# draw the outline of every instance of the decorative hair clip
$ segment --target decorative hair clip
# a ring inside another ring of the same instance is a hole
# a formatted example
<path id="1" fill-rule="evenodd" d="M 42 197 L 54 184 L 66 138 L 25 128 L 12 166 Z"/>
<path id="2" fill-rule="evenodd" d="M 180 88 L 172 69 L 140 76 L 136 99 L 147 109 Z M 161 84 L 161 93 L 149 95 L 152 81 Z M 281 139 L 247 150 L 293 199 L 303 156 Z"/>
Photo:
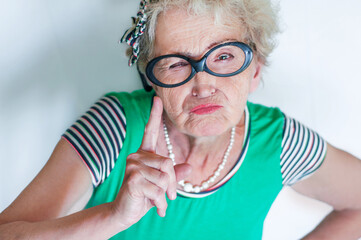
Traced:
<path id="1" fill-rule="evenodd" d="M 125 42 L 130 46 L 133 48 L 132 54 L 129 59 L 128 65 L 131 66 L 135 63 L 137 62 L 139 55 L 139 37 L 143 34 L 146 27 L 146 23 L 147 17 L 146 13 L 145 13 L 147 5 L 146 6 L 147 2 L 146 0 L 141 0 L 139 10 L 137 14 L 137 17 L 132 17 L 133 21 L 133 26 L 130 28 L 125 32 L 120 40 L 120 42 Z"/>

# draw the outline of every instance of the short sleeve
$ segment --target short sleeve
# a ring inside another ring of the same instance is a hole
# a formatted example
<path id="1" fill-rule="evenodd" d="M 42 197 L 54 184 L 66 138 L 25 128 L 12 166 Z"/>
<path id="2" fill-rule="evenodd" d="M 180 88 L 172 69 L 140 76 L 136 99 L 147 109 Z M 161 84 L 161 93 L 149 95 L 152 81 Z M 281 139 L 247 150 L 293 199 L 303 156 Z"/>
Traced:
<path id="1" fill-rule="evenodd" d="M 309 176 L 320 167 L 325 157 L 327 149 L 327 143 L 315 132 L 300 123 L 294 119 L 285 115 L 284 120 L 284 125 L 282 141 L 281 166 L 282 180 L 283 178 L 283 185 L 292 185 L 301 180 Z"/>
<path id="2" fill-rule="evenodd" d="M 63 134 L 62 137 L 71 144 L 87 167 L 91 175 L 93 186 L 96 187 L 104 181 L 109 175 L 114 166 L 124 142 L 126 131 L 126 120 L 124 110 L 119 101 L 115 96 L 107 96 L 100 99 Z"/>

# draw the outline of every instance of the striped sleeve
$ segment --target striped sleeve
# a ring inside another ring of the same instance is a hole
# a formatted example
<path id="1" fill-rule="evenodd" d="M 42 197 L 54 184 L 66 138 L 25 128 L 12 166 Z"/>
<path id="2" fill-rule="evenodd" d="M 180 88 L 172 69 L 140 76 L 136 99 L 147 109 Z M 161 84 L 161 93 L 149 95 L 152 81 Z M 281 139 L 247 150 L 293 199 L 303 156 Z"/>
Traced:
<path id="1" fill-rule="evenodd" d="M 292 185 L 310 175 L 320 167 L 325 157 L 327 149 L 327 143 L 315 132 L 311 130 L 292 118 L 285 116 L 282 145 L 281 162 L 281 170 L 283 182 L 283 185 Z"/>
<path id="2" fill-rule="evenodd" d="M 117 98 L 113 96 L 107 96 L 100 99 L 63 134 L 62 137 L 71 144 L 86 165 L 91 175 L 94 187 L 96 187 L 104 181 L 109 175 L 114 166 L 124 142 L 126 131 L 126 120 L 123 108 Z"/>

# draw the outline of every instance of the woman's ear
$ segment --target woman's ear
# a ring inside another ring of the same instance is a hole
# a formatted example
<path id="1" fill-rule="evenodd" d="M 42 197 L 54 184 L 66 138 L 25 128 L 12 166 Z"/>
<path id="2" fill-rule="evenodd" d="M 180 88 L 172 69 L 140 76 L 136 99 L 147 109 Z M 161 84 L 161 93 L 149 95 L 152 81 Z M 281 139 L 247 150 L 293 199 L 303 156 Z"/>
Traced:
<path id="1" fill-rule="evenodd" d="M 254 92 L 258 87 L 261 80 L 262 70 L 262 69 L 264 65 L 262 62 L 257 60 L 255 64 L 256 64 L 254 73 L 253 74 L 252 80 L 250 86 L 250 93 Z"/>

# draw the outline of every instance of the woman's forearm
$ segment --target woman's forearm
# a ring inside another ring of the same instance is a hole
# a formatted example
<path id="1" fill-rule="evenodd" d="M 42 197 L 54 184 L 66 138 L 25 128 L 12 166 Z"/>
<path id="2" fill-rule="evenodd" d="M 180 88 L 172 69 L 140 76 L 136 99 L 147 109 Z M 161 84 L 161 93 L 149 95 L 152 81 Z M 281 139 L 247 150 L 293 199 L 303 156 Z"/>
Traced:
<path id="1" fill-rule="evenodd" d="M 111 203 L 107 203 L 78 212 L 65 217 L 39 222 L 31 222 L 19 221 L 2 224 L 0 226 L 0 239 L 6 240 L 19 239 L 35 240 L 62 239 L 72 239 L 76 240 L 81 239 L 107 239 L 121 231 L 125 230 L 127 227 L 121 223 L 118 219 L 115 219 L 112 208 Z"/>
<path id="2" fill-rule="evenodd" d="M 319 240 L 323 239 L 332 240 L 334 239 L 337 240 L 341 239 L 346 240 L 358 240 L 361 236 L 361 210 L 346 210 L 338 211 L 334 210 L 328 215 L 325 218 L 313 231 L 303 238 L 303 240 L 311 240 L 315 239 Z"/>

